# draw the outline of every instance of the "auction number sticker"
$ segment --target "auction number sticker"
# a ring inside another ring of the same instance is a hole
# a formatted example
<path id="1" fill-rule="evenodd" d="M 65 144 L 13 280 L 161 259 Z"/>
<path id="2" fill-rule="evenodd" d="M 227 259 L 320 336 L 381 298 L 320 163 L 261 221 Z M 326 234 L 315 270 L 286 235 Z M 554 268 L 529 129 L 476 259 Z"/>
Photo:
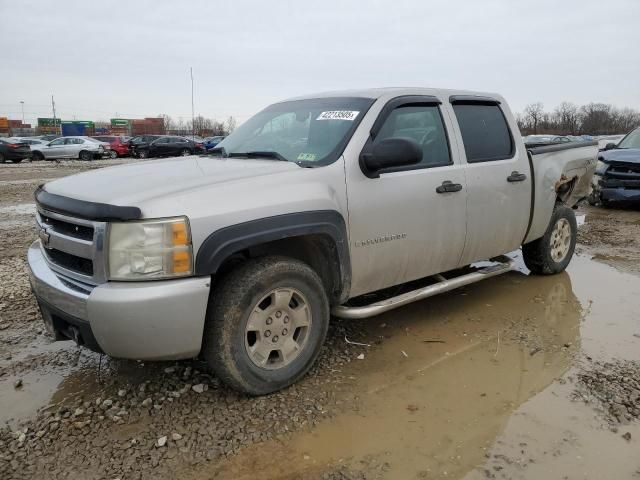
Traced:
<path id="1" fill-rule="evenodd" d="M 316 155 L 312 153 L 300 153 L 298 157 L 297 156 L 297 160 L 302 161 L 313 161 L 316 159 Z"/>
<path id="2" fill-rule="evenodd" d="M 341 110 L 339 111 L 327 111 L 320 113 L 316 120 L 343 120 L 352 121 L 356 118 L 360 111 L 347 111 Z"/>

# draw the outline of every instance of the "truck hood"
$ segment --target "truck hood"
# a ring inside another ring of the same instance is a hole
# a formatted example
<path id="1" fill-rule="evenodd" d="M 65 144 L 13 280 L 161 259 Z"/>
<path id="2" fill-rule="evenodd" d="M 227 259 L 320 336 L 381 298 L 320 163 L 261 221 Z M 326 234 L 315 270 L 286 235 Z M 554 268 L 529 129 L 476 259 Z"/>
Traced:
<path id="1" fill-rule="evenodd" d="M 614 162 L 635 163 L 640 163 L 640 149 L 614 149 L 606 151 L 600 152 L 599 158 L 606 163 Z"/>
<path id="2" fill-rule="evenodd" d="M 186 191 L 219 184 L 241 181 L 248 178 L 262 177 L 302 169 L 297 164 L 283 161 L 250 159 L 225 159 L 213 157 L 203 157 L 191 156 L 135 163 L 94 170 L 55 180 L 46 184 L 44 188 L 47 192 L 80 200 L 124 206 L 138 206 L 142 203 L 160 197 L 165 198 Z"/>

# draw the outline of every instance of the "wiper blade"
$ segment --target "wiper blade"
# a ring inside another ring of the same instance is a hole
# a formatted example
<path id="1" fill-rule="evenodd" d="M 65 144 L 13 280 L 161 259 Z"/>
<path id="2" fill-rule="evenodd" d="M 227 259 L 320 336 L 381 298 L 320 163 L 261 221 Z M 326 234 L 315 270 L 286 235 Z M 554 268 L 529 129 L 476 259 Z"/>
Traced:
<path id="1" fill-rule="evenodd" d="M 281 161 L 288 161 L 287 159 L 277 152 L 273 151 L 250 151 L 242 153 L 238 152 L 232 152 L 228 154 L 229 158 L 235 157 L 258 158 L 262 158 L 275 159 Z"/>

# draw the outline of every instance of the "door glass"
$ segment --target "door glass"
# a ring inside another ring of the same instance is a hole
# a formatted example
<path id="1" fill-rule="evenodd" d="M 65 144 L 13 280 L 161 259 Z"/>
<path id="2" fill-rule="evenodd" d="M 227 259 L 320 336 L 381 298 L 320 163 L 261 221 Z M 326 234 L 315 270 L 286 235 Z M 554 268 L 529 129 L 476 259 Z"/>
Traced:
<path id="1" fill-rule="evenodd" d="M 499 105 L 471 103 L 473 104 L 454 104 L 453 108 L 460 128 L 468 163 L 472 163 L 508 159 L 514 156 L 514 145 L 508 125 Z"/>
<path id="2" fill-rule="evenodd" d="M 59 146 L 64 144 L 65 143 L 65 139 L 64 138 L 60 138 L 55 140 L 50 143 L 51 146 Z"/>
<path id="3" fill-rule="evenodd" d="M 392 138 L 405 138 L 415 141 L 421 148 L 423 152 L 422 162 L 409 168 L 421 168 L 448 165 L 451 161 L 446 133 L 438 105 L 418 105 L 416 106 L 401 106 L 392 111 L 385 121 L 374 141 L 374 145 L 385 139 Z M 406 167 L 401 167 L 400 170 L 406 170 Z"/>

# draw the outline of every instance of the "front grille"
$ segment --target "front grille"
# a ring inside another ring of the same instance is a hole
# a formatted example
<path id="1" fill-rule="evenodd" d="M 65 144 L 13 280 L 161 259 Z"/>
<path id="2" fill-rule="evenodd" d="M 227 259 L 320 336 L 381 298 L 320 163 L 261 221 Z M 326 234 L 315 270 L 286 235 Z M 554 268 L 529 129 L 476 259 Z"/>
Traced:
<path id="1" fill-rule="evenodd" d="M 93 276 L 93 261 L 89 259 L 85 259 L 56 249 L 46 249 L 46 254 L 51 261 L 61 267 L 91 277 Z"/>
<path id="2" fill-rule="evenodd" d="M 60 277 L 75 282 L 83 288 L 85 288 L 106 282 L 107 277 L 104 260 L 104 243 L 106 227 L 106 223 L 71 217 L 58 213 L 44 210 L 39 206 L 36 218 L 40 231 L 39 235 L 42 246 L 42 250 L 49 265 Z"/>
<path id="3" fill-rule="evenodd" d="M 56 231 L 68 236 L 85 240 L 92 241 L 94 234 L 94 228 L 89 226 L 75 224 L 53 218 L 41 213 L 40 217 L 45 225 L 49 225 Z"/>

